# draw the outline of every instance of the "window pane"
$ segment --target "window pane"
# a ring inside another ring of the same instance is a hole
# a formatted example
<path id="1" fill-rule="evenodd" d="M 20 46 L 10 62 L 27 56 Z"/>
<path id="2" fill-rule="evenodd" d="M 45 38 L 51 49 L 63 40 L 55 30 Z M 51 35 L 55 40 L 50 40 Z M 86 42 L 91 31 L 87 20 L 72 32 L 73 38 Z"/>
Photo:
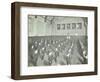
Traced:
<path id="1" fill-rule="evenodd" d="M 70 24 L 67 24 L 67 29 L 70 29 Z"/>
<path id="2" fill-rule="evenodd" d="M 60 30 L 60 24 L 57 24 L 57 30 Z"/>
<path id="3" fill-rule="evenodd" d="M 72 23 L 72 29 L 76 29 L 76 23 Z"/>
<path id="4" fill-rule="evenodd" d="M 82 23 L 77 23 L 77 29 L 82 29 Z"/>
<path id="5" fill-rule="evenodd" d="M 65 24 L 62 24 L 62 29 L 65 30 Z"/>

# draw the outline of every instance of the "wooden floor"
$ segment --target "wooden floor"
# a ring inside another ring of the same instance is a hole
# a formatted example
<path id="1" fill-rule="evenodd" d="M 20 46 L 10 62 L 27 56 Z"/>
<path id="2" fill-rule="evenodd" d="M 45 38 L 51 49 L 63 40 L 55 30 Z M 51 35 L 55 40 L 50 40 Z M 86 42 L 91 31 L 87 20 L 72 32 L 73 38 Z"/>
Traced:
<path id="1" fill-rule="evenodd" d="M 58 65 L 73 65 L 82 64 L 86 64 L 88 63 L 87 61 L 88 59 L 87 54 L 88 56 L 87 51 L 88 47 L 87 40 L 88 39 L 87 36 L 38 36 L 34 37 L 28 37 L 28 66 L 43 66 Z"/>

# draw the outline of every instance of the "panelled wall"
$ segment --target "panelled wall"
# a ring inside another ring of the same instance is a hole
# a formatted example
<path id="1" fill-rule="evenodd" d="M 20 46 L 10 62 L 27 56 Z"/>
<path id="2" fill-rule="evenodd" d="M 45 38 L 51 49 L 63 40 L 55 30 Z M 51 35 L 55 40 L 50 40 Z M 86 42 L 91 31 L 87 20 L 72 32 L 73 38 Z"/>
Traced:
<path id="1" fill-rule="evenodd" d="M 84 20 L 85 22 L 84 18 L 78 17 L 56 17 L 55 19 L 55 23 L 53 25 L 52 34 L 55 35 L 86 35 L 87 33 L 86 34 L 87 30 L 87 26 L 85 26 L 85 24 Z"/>

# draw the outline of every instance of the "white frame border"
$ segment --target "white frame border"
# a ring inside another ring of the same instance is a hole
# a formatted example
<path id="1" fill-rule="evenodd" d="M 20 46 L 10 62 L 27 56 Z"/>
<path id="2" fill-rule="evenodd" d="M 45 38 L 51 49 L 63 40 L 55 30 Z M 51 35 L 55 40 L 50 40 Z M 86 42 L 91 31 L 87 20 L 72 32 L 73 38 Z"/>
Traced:
<path id="1" fill-rule="evenodd" d="M 20 42 L 20 75 L 33 75 L 48 74 L 66 73 L 84 72 L 94 72 L 94 65 L 95 67 L 94 63 L 94 11 L 90 10 L 92 11 L 85 10 L 69 9 L 60 9 L 50 8 L 46 8 L 30 7 L 21 7 L 20 10 L 20 35 L 21 33 Z M 88 64 L 86 65 L 79 65 L 63 66 L 45 66 L 47 67 L 43 66 L 45 67 L 40 66 L 42 67 L 27 67 L 28 65 L 27 66 L 28 56 L 28 33 L 27 29 L 28 30 L 27 26 L 28 26 L 27 16 L 28 14 L 37 15 L 53 15 L 57 16 L 55 15 L 60 16 L 75 16 L 88 17 Z M 93 45 L 91 45 L 92 43 Z"/>

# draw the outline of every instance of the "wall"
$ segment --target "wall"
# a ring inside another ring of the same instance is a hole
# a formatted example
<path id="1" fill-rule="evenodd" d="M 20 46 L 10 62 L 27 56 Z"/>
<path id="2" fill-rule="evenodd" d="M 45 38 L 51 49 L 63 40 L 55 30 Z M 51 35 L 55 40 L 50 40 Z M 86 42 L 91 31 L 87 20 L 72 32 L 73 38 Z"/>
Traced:
<path id="1" fill-rule="evenodd" d="M 28 34 L 30 36 L 44 36 L 46 32 L 46 29 L 47 25 L 46 27 L 47 23 L 48 22 L 44 22 L 44 19 L 39 16 L 38 15 L 36 19 L 35 16 L 31 16 L 33 15 L 27 17 L 29 18 L 28 21 L 28 31 L 29 29 Z"/>
<path id="2" fill-rule="evenodd" d="M 15 80 L 10 79 L 10 70 L 12 69 L 10 67 L 11 66 L 11 2 L 15 1 L 15 0 L 2 0 L 0 1 L 0 10 L 2 11 L 0 12 L 0 82 L 17 82 Z M 63 78 L 52 78 L 52 79 L 50 78 L 50 79 L 23 80 L 23 81 L 19 81 L 19 82 L 53 82 L 53 81 L 55 82 L 56 81 L 56 82 L 90 82 L 91 81 L 91 82 L 100 82 L 100 70 L 99 70 L 99 75 L 96 76 L 95 74 L 94 76 L 64 77 Z M 98 6 L 99 7 L 99 11 L 98 14 L 99 16 L 98 16 L 98 22 L 100 22 L 100 0 L 16 0 L 16 1 L 26 1 L 27 2 L 29 1 L 29 2 L 39 2 L 39 3 L 52 3 L 53 4 L 55 3 L 55 4 L 68 4 L 68 5 L 88 5 L 88 6 Z M 99 55 L 98 55 L 98 59 L 99 59 L 98 62 L 100 63 L 100 50 L 99 51 L 98 53 Z M 100 35 L 100 28 L 98 28 L 98 34 Z M 98 43 L 98 49 L 100 49 L 100 43 Z M 98 38 L 98 42 L 100 42 L 100 37 Z M 98 67 L 99 67 L 99 69 L 100 69 L 100 64 L 99 65 Z M 97 26 L 100 27 L 100 24 Z"/>
<path id="3" fill-rule="evenodd" d="M 55 23 L 53 25 L 52 34 L 55 35 L 73 35 L 71 36 L 76 35 L 86 35 L 86 27 L 84 26 L 84 22 L 82 18 L 78 17 L 57 17 L 54 19 Z M 82 25 L 82 29 L 77 29 L 77 28 L 77 23 L 81 23 Z M 72 29 L 72 22 L 73 23 L 75 23 L 76 25 L 76 29 Z M 57 28 L 57 24 L 60 24 L 60 27 L 61 29 L 58 30 Z M 62 29 L 62 23 L 63 24 L 65 24 L 65 30 Z M 67 29 L 67 24 L 70 24 L 70 27 L 71 29 Z"/>
<path id="4" fill-rule="evenodd" d="M 52 24 L 49 23 L 51 22 L 47 20 L 46 22 L 45 22 L 43 17 L 39 16 L 38 15 L 36 19 L 34 15 L 30 15 L 29 17 L 28 15 L 28 36 L 47 36 L 51 35 L 52 28 Z"/>
<path id="5" fill-rule="evenodd" d="M 82 36 L 82 35 L 86 35 L 87 33 L 87 26 L 84 25 L 85 21 L 84 22 L 84 18 L 80 17 L 66 17 L 64 16 L 60 17 L 62 16 L 57 17 L 59 16 L 55 16 L 54 15 L 53 20 L 51 16 L 48 17 L 47 15 L 47 19 L 45 22 L 45 18 L 42 16 L 29 15 L 28 18 L 28 36 L 52 36 L 52 35 L 56 36 L 69 35 L 73 35 L 71 36 L 75 35 L 73 36 L 77 35 Z M 75 24 L 75 28 L 73 30 L 73 23 Z M 57 25 L 60 25 L 60 29 L 59 30 Z M 68 28 L 68 24 L 70 24 L 69 30 Z M 81 26 L 78 24 L 81 23 Z M 87 20 L 86 17 L 85 19 Z M 52 19 L 52 24 L 51 22 Z"/>

